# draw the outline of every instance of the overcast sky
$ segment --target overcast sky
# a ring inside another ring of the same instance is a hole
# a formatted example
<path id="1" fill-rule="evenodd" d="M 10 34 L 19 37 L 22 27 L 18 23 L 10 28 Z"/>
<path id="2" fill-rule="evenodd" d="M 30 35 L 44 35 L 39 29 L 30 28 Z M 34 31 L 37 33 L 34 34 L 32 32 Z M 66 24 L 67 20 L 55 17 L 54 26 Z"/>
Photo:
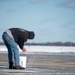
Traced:
<path id="1" fill-rule="evenodd" d="M 3 32 L 7 29 L 15 27 L 23 28 L 28 30 L 36 32 L 35 33 L 35 35 L 36 35 L 34 40 L 28 40 L 28 42 L 55 42 L 59 41 L 64 42 L 70 41 L 68 42 L 75 42 L 75 0 L 0 0 L 0 41 L 2 41 L 2 37 L 1 37 Z"/>

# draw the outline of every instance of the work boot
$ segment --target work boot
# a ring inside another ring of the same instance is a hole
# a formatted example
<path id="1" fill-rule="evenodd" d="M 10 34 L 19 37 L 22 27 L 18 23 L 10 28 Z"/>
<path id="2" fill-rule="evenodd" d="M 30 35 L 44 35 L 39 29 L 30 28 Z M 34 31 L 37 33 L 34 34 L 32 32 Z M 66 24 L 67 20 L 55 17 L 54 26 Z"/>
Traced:
<path id="1" fill-rule="evenodd" d="M 12 68 L 14 69 L 24 69 L 26 68 L 19 66 L 21 65 L 17 65 Z"/>
<path id="2" fill-rule="evenodd" d="M 9 64 L 9 69 L 13 69 L 13 62 L 12 62 L 10 63 Z"/>

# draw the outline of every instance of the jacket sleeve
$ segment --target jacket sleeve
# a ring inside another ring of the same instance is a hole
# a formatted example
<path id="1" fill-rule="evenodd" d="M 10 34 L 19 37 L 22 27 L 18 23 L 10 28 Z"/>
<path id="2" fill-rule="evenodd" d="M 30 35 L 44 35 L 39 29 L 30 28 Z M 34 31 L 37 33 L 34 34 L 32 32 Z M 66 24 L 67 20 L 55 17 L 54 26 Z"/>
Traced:
<path id="1" fill-rule="evenodd" d="M 18 44 L 21 50 L 22 49 L 23 49 L 24 44 L 27 40 L 28 39 L 25 40 L 21 39 L 21 41 L 20 39 Z"/>
<path id="2" fill-rule="evenodd" d="M 24 40 L 19 40 L 18 44 L 21 50 L 22 49 L 23 49 L 24 44 Z"/>

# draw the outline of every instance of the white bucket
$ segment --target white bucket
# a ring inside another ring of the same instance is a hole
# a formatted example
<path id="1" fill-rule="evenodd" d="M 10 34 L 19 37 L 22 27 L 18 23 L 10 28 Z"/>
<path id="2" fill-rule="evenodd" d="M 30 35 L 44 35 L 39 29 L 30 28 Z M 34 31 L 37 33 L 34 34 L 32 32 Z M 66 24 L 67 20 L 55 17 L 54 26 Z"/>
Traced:
<path id="1" fill-rule="evenodd" d="M 25 69 L 26 67 L 26 63 L 27 57 L 25 56 L 20 56 L 20 66 L 24 67 Z"/>

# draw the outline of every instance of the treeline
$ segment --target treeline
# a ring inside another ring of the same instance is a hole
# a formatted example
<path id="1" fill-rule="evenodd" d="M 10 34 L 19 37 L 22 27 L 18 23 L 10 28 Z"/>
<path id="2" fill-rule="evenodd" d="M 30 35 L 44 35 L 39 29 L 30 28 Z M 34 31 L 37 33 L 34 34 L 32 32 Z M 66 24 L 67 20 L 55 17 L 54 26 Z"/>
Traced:
<path id="1" fill-rule="evenodd" d="M 0 42 L 0 45 L 4 45 L 4 43 L 2 42 Z"/>
<path id="2" fill-rule="evenodd" d="M 44 46 L 75 46 L 75 43 L 71 42 L 52 42 L 40 43 L 36 43 L 32 42 L 34 43 L 25 43 L 25 45 L 33 45 L 37 46 L 35 45 Z M 4 45 L 4 43 L 2 42 L 0 42 L 0 45 Z"/>
<path id="3" fill-rule="evenodd" d="M 75 43 L 71 42 L 48 42 L 44 43 L 25 43 L 25 45 L 33 45 L 46 46 L 75 46 Z"/>

